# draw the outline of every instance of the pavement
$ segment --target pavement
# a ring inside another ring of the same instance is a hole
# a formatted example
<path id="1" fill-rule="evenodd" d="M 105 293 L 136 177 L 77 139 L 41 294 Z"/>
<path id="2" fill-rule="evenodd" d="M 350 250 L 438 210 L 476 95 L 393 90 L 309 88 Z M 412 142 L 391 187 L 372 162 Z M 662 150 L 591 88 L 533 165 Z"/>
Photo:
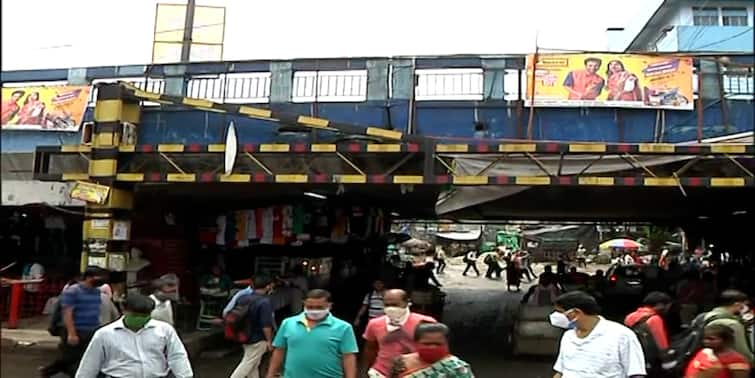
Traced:
<path id="1" fill-rule="evenodd" d="M 507 292 L 505 282 L 460 275 L 464 266 L 461 260 L 451 259 L 445 273 L 438 276 L 448 297 L 443 320 L 451 329 L 451 348 L 453 353 L 470 364 L 478 378 L 514 377 L 519 378 L 549 378 L 553 376 L 552 365 L 555 358 L 536 358 L 512 357 L 508 354 L 507 339 L 511 318 L 516 311 L 522 293 Z M 2 329 L 3 347 L 0 356 L 0 376 L 12 378 L 35 377 L 38 368 L 51 360 L 58 341 L 42 330 L 10 330 Z M 215 378 L 228 377 L 242 356 L 239 350 L 223 349 L 200 353 L 212 344 L 213 336 L 197 332 L 182 336 L 192 359 L 197 378 Z M 526 291 L 530 284 L 522 284 L 522 292 Z"/>

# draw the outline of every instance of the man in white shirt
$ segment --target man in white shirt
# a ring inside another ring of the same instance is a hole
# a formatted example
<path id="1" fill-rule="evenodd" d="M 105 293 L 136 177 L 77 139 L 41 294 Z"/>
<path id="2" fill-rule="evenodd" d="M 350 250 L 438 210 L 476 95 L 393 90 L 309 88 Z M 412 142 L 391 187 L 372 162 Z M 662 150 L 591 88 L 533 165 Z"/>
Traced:
<path id="1" fill-rule="evenodd" d="M 154 307 L 153 299 L 139 294 L 128 294 L 125 315 L 118 320 L 96 331 L 79 365 L 75 378 L 97 378 L 103 376 L 109 378 L 150 378 L 167 377 L 171 373 L 176 378 L 192 378 L 193 372 L 185 348 L 172 326 L 164 322 L 150 319 L 150 314 Z"/>
<path id="2" fill-rule="evenodd" d="M 550 316 L 550 321 L 553 326 L 568 329 L 562 337 L 558 357 L 554 367 L 556 373 L 553 378 L 637 378 L 646 376 L 645 360 L 641 345 L 634 332 L 621 324 L 607 320 L 600 316 L 600 307 L 592 296 L 580 291 L 574 291 L 562 295 L 557 298 L 554 306 L 555 310 Z"/>

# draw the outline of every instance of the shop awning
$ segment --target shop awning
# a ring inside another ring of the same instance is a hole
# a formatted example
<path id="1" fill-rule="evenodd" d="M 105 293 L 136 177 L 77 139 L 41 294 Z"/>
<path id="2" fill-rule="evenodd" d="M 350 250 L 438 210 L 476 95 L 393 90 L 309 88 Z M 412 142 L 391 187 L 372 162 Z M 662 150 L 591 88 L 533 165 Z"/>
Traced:
<path id="1" fill-rule="evenodd" d="M 440 238 L 457 241 L 471 241 L 478 240 L 481 236 L 483 230 L 470 230 L 472 231 L 460 232 L 448 232 L 436 233 L 436 236 Z"/>

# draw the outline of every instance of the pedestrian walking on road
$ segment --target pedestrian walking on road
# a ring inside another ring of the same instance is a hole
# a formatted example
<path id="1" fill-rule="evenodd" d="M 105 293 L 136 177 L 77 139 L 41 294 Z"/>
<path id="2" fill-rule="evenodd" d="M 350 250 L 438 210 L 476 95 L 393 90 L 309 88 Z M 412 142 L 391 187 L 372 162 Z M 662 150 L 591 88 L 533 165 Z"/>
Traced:
<path id="1" fill-rule="evenodd" d="M 241 361 L 231 375 L 231 378 L 259 378 L 260 363 L 265 353 L 272 351 L 272 346 L 274 323 L 274 314 L 272 305 L 268 296 L 273 288 L 273 280 L 265 276 L 255 276 L 253 284 L 254 292 L 238 299 L 236 306 L 244 306 L 246 310 L 246 319 L 238 319 L 247 323 L 247 340 L 243 346 L 244 353 Z"/>
<path id="2" fill-rule="evenodd" d="M 359 327 L 363 322 L 362 320 L 365 314 L 367 315 L 367 321 L 384 315 L 384 304 L 385 284 L 383 280 L 378 279 L 373 282 L 372 290 L 364 297 L 361 306 L 357 314 L 353 323 L 354 327 Z"/>
<path id="3" fill-rule="evenodd" d="M 60 296 L 61 309 L 64 327 L 62 331 L 62 341 L 59 348 L 59 356 L 53 363 L 39 370 L 42 377 L 50 377 L 60 372 L 73 376 L 84 353 L 95 331 L 101 324 L 101 312 L 103 297 L 100 287 L 106 282 L 107 271 L 93 266 L 86 268 L 81 281 L 66 288 Z"/>
<path id="4" fill-rule="evenodd" d="M 558 357 L 554 367 L 555 373 L 554 378 L 637 378 L 646 376 L 645 360 L 642 347 L 635 333 L 623 325 L 606 319 L 600 316 L 600 307 L 592 296 L 580 291 L 572 291 L 556 297 L 555 310 L 549 317 L 552 325 L 559 328 L 567 329 L 561 339 Z"/>
<path id="5" fill-rule="evenodd" d="M 184 346 L 173 327 L 165 322 L 151 319 L 150 315 L 154 307 L 154 301 L 149 297 L 139 294 L 129 294 L 126 301 L 125 314 L 118 320 L 96 331 L 82 358 L 75 378 L 109 378 L 122 377 L 145 378 L 162 377 L 189 378 L 193 377 L 193 372 Z"/>
<path id="6" fill-rule="evenodd" d="M 310 291 L 305 298 L 303 313 L 284 320 L 273 342 L 274 349 L 267 374 L 267 378 L 275 378 L 283 367 L 283 378 L 327 378 L 334 377 L 357 378 L 357 363 L 356 354 L 358 350 L 356 339 L 351 324 L 337 318 L 330 313 L 332 303 L 330 293 L 324 290 L 316 289 Z"/>
<path id="7" fill-rule="evenodd" d="M 508 291 L 513 291 L 511 286 L 515 287 L 518 293 L 521 289 L 520 289 L 522 278 L 522 272 L 520 266 L 521 262 L 517 254 L 512 254 L 509 258 L 508 263 L 506 266 L 506 273 L 507 287 Z"/>
<path id="8" fill-rule="evenodd" d="M 366 341 L 363 366 L 370 367 L 368 378 L 384 378 L 389 376 L 393 360 L 403 354 L 415 351 L 414 333 L 418 325 L 424 322 L 433 323 L 437 321 L 431 317 L 412 312 L 409 308 L 409 296 L 403 289 L 392 289 L 385 292 L 385 315 L 371 320 L 368 324 L 363 336 Z"/>
<path id="9" fill-rule="evenodd" d="M 501 273 L 503 269 L 501 266 L 501 256 L 496 252 L 486 252 L 485 256 L 483 261 L 487 266 L 485 277 L 489 279 L 494 279 L 501 280 Z"/>
<path id="10" fill-rule="evenodd" d="M 471 269 L 475 272 L 477 277 L 479 277 L 480 273 L 477 267 L 477 260 L 478 256 L 477 251 L 471 250 L 464 256 L 464 262 L 466 263 L 466 267 L 462 275 L 466 276 L 469 270 Z"/>
<path id="11" fill-rule="evenodd" d="M 446 255 L 444 250 L 442 246 L 438 246 L 436 249 L 435 256 L 435 260 L 437 265 L 436 269 L 436 273 L 439 274 L 443 274 L 445 270 L 447 264 L 446 263 Z"/>

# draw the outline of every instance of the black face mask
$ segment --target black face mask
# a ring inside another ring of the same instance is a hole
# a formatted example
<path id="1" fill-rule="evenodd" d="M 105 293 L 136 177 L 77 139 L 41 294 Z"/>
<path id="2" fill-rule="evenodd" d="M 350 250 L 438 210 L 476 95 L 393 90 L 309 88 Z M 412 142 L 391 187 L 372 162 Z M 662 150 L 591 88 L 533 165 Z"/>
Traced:
<path id="1" fill-rule="evenodd" d="M 104 285 L 106 282 L 106 280 L 99 278 L 93 280 L 93 284 L 96 288 L 97 287 Z"/>

